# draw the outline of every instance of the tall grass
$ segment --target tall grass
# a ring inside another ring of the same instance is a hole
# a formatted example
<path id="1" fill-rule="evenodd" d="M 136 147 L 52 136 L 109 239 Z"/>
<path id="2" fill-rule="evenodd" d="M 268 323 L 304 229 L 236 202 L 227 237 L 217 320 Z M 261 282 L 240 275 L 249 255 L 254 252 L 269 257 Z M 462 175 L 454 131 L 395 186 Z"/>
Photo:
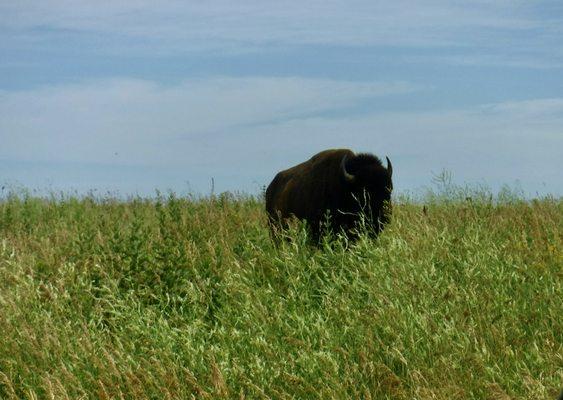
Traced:
<path id="1" fill-rule="evenodd" d="M 133 198 L 127 201 L 86 197 L 41 198 L 13 193 L 0 202 L 0 399 L 151 398 L 400 399 L 553 399 L 563 381 L 563 338 L 562 265 L 563 200 L 554 198 L 525 201 L 509 193 L 499 196 L 445 192 L 427 196 L 424 204 L 401 198 L 394 206 L 393 221 L 375 242 L 364 236 L 354 244 L 341 240 L 317 248 L 308 246 L 304 229 L 295 228 L 292 240 L 276 247 L 269 238 L 262 201 L 252 197 L 224 195 L 202 199 L 178 198 L 172 194 L 152 199 Z"/>

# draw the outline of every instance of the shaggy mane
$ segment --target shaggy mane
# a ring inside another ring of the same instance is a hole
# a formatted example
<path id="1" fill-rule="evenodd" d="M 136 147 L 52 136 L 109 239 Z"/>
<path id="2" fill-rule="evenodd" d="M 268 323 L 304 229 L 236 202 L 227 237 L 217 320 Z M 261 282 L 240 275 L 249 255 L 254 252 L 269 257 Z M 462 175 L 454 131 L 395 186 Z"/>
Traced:
<path id="1" fill-rule="evenodd" d="M 360 153 L 355 155 L 355 157 L 351 157 L 346 160 L 346 168 L 349 172 L 353 173 L 362 167 L 370 165 L 375 165 L 383 167 L 382 161 L 376 156 L 372 154 L 366 153 Z"/>

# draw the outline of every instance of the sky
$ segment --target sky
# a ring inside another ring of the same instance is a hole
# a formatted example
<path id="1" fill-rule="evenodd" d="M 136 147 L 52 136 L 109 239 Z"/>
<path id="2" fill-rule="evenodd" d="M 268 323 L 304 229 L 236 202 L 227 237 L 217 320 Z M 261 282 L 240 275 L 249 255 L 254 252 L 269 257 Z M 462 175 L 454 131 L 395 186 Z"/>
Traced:
<path id="1" fill-rule="evenodd" d="M 117 193 L 124 195 L 152 195 L 157 190 L 196 194 L 227 191 L 258 194 L 277 172 L 305 160 L 325 148 L 347 148 L 392 159 L 396 193 L 420 193 L 446 170 L 457 184 L 484 185 L 496 191 L 508 184 L 530 196 L 563 195 L 563 1 L 458 1 L 351 0 L 343 1 L 162 1 L 0 0 L 0 185 L 46 191 Z"/>

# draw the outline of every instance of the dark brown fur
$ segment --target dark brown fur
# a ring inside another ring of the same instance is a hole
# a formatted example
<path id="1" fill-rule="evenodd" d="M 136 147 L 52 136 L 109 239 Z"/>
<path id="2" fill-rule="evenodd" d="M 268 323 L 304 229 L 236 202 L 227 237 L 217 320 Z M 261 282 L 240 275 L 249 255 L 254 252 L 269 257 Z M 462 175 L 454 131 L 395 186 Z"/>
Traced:
<path id="1" fill-rule="evenodd" d="M 378 158 L 370 154 L 355 154 L 349 149 L 333 149 L 321 152 L 304 162 L 277 174 L 266 190 L 266 207 L 272 231 L 285 228 L 288 220 L 292 217 L 305 221 L 313 239 L 318 241 L 326 229 L 336 233 L 343 231 L 351 236 L 357 227 L 364 213 L 366 224 L 372 234 L 377 235 L 388 221 L 390 213 L 390 197 L 392 188 L 391 171 L 384 167 Z M 353 182 L 346 180 L 342 166 L 344 156 L 346 157 L 345 171 L 355 176 Z"/>

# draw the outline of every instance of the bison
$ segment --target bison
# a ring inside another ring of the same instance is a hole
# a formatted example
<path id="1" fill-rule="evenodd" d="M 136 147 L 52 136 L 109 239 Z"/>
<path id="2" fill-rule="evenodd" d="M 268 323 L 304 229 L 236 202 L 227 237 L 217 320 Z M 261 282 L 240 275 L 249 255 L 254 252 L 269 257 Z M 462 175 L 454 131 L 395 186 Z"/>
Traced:
<path id="1" fill-rule="evenodd" d="M 322 236 L 328 232 L 337 233 L 342 232 L 351 237 L 356 237 L 362 221 L 372 235 L 377 236 L 389 220 L 391 209 L 390 201 L 392 188 L 392 164 L 386 156 L 387 167 L 383 166 L 380 158 L 368 153 L 356 154 L 348 149 L 331 149 L 320 152 L 304 162 L 278 173 L 266 189 L 266 208 L 271 229 L 274 235 L 281 229 L 285 228 L 292 217 L 305 221 L 312 240 L 318 243 Z"/>

